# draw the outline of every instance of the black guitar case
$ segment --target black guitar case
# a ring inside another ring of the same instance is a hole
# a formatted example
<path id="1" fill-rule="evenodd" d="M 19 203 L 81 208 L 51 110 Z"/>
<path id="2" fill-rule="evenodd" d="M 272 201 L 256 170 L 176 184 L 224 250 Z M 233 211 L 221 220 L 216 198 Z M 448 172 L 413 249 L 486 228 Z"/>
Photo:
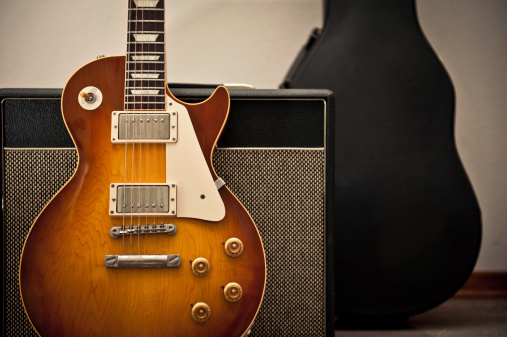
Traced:
<path id="1" fill-rule="evenodd" d="M 282 86 L 292 88 L 327 88 L 334 91 L 336 100 L 335 149 L 335 269 L 336 313 L 340 319 L 355 317 L 377 319 L 404 318 L 431 308 L 451 297 L 465 282 L 474 268 L 481 242 L 481 215 L 475 195 L 457 152 L 454 135 L 455 96 L 450 78 L 424 36 L 418 23 L 414 0 L 331 0 L 325 3 L 325 23 L 322 30 L 315 30 L 290 70 Z"/>

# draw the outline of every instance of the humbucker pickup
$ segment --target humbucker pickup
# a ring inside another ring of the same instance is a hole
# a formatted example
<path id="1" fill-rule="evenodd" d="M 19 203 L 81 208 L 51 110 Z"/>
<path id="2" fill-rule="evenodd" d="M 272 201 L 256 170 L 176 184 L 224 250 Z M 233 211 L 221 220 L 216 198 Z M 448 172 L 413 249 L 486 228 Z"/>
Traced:
<path id="1" fill-rule="evenodd" d="M 110 194 L 109 211 L 111 216 L 134 215 L 174 216 L 177 216 L 177 189 L 175 184 L 154 184 L 110 184 Z"/>
<path id="2" fill-rule="evenodd" d="M 177 142 L 178 136 L 178 115 L 176 111 L 168 111 L 160 113 L 135 112 L 125 111 L 113 111 L 111 121 L 111 141 L 114 143 L 136 142 L 147 143 L 172 143 Z"/>

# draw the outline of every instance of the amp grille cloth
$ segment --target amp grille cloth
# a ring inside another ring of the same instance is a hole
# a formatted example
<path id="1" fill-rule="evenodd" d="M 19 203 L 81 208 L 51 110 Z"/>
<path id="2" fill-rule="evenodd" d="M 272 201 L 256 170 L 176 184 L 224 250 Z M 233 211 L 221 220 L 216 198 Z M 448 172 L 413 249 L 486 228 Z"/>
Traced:
<path id="1" fill-rule="evenodd" d="M 267 258 L 267 284 L 263 303 L 252 328 L 252 336 L 324 336 L 326 307 L 325 296 L 325 254 L 324 193 L 325 189 L 324 172 L 324 150 L 270 149 L 218 149 L 214 155 L 214 166 L 218 174 L 251 214 L 261 234 Z M 19 294 L 18 281 L 18 267 L 25 236 L 35 218 L 48 201 L 71 176 L 77 163 L 76 150 L 5 150 L 5 216 L 4 233 L 6 254 L 4 258 L 5 290 L 5 336 L 36 336 L 24 312 Z"/>

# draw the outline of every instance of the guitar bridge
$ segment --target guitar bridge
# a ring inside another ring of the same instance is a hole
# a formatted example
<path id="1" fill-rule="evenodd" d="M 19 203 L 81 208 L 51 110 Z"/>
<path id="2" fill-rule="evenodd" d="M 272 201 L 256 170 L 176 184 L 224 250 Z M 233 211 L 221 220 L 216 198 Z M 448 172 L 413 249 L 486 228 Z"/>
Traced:
<path id="1" fill-rule="evenodd" d="M 118 238 L 122 235 L 145 234 L 161 234 L 166 233 L 164 234 L 172 235 L 176 234 L 177 229 L 176 225 L 172 224 L 166 224 L 162 223 L 159 225 L 156 224 L 150 225 L 147 224 L 143 226 L 140 225 L 134 226 L 133 225 L 127 226 L 111 227 L 110 234 L 112 238 Z"/>
<path id="2" fill-rule="evenodd" d="M 110 184 L 110 196 L 109 211 L 111 216 L 132 215 L 143 215 L 166 216 L 176 216 L 176 184 L 133 184 L 129 185 L 117 184 Z"/>

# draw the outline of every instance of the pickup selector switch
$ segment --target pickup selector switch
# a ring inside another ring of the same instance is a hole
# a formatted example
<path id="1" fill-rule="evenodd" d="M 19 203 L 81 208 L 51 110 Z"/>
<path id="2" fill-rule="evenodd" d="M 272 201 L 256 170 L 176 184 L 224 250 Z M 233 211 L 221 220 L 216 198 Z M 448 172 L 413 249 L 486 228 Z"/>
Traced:
<path id="1" fill-rule="evenodd" d="M 198 302 L 192 306 L 191 314 L 193 319 L 197 321 L 198 322 L 204 322 L 209 319 L 211 311 L 209 306 L 206 303 L 202 302 Z"/>
<path id="2" fill-rule="evenodd" d="M 88 110 L 95 110 L 101 105 L 103 98 L 102 92 L 98 88 L 91 86 L 83 88 L 80 92 L 78 96 L 78 102 L 83 109 Z"/>
<path id="3" fill-rule="evenodd" d="M 231 257 L 236 257 L 242 254 L 243 250 L 243 245 L 242 241 L 237 238 L 230 238 L 225 242 L 224 247 L 226 254 Z"/>
<path id="4" fill-rule="evenodd" d="M 242 297 L 243 293 L 242 287 L 237 283 L 233 282 L 227 284 L 224 288 L 224 295 L 227 301 L 231 302 L 235 302 L 239 301 Z"/>
<path id="5" fill-rule="evenodd" d="M 208 260 L 204 258 L 200 257 L 194 260 L 191 267 L 193 274 L 198 277 L 202 277 L 206 276 L 209 272 L 210 268 L 210 264 Z"/>

